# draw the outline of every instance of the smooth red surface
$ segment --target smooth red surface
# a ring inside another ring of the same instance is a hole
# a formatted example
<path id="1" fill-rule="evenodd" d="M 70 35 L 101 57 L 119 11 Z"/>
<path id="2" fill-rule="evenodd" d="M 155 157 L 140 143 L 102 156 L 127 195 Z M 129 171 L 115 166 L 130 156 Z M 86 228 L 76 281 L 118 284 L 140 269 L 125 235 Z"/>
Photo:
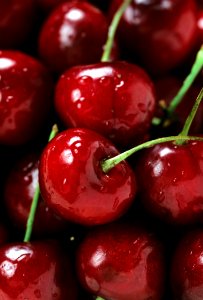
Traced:
<path id="1" fill-rule="evenodd" d="M 203 218 L 203 164 L 202 160 L 203 156 L 203 143 L 199 141 L 190 141 L 183 145 L 176 145 L 172 143 L 166 143 L 158 145 L 148 150 L 143 154 L 142 159 L 138 162 L 138 166 L 136 170 L 137 177 L 139 181 L 139 191 L 147 209 L 159 217 L 174 224 L 178 223 L 182 224 L 202 222 Z"/>
<path id="2" fill-rule="evenodd" d="M 33 153 L 23 157 L 23 158 L 14 166 L 9 174 L 7 179 L 5 185 L 4 199 L 11 222 L 21 229 L 25 229 L 30 210 L 30 208 L 34 195 L 36 189 L 38 184 L 38 157 L 37 153 L 33 154 Z M 65 222 L 60 218 L 54 214 L 51 210 L 45 203 L 40 196 L 33 229 L 35 233 L 40 234 L 51 233 L 55 233 L 65 228 Z"/>
<path id="3" fill-rule="evenodd" d="M 150 126 L 155 107 L 155 100 L 154 87 L 152 82 L 144 70 L 134 65 L 124 62 L 115 62 L 113 63 L 101 63 L 93 65 L 83 66 L 71 68 L 62 75 L 57 84 L 55 96 L 55 105 L 59 115 L 66 126 L 77 127 L 84 127 L 94 130 L 112 140 L 117 145 L 126 147 L 137 143 L 147 132 Z"/>
<path id="4" fill-rule="evenodd" d="M 72 0 L 37 0 L 39 4 L 39 6 L 45 10 L 45 11 L 49 11 L 53 9 L 61 4 L 65 2 L 72 2 Z M 86 1 L 84 0 L 76 0 L 79 1 Z"/>
<path id="5" fill-rule="evenodd" d="M 96 229 L 84 240 L 80 246 L 77 257 L 77 265 L 78 273 L 81 283 L 89 290 L 93 293 L 99 295 L 105 299 L 124 300 L 160 300 L 163 292 L 164 276 L 164 269 L 162 249 L 154 237 L 148 233 L 142 230 L 127 226 L 123 225 L 106 226 L 105 228 Z"/>
<path id="6" fill-rule="evenodd" d="M 27 299 L 32 300 L 36 299 L 47 300 L 76 300 L 76 288 L 72 276 L 68 257 L 65 257 L 61 249 L 54 243 L 46 241 L 42 241 L 40 242 L 34 242 L 31 244 L 22 243 L 6 245 L 0 248 L 0 299 L 5 300 L 18 300 Z"/>
<path id="7" fill-rule="evenodd" d="M 24 42 L 26 38 L 30 32 L 34 24 L 35 10 L 36 3 L 35 0 L 1 0 L 0 3 L 0 48 L 8 48 L 17 46 Z"/>
<path id="8" fill-rule="evenodd" d="M 39 51 L 42 58 L 55 72 L 63 72 L 68 68 L 75 65 L 94 63 L 100 60 L 102 53 L 102 49 L 107 37 L 108 24 L 106 19 L 102 12 L 89 3 L 81 1 L 74 1 L 63 4 L 54 10 L 45 22 L 42 28 L 39 39 Z"/>
<path id="9" fill-rule="evenodd" d="M 16 51 L 0 51 L 0 132 L 0 144 L 4 144 L 17 145 L 22 144 L 30 140 L 34 137 L 46 120 L 47 115 L 49 112 L 51 101 L 52 81 L 48 72 L 42 64 L 33 58 L 23 53 Z"/>
<path id="10" fill-rule="evenodd" d="M 114 220 L 124 214 L 134 199 L 136 191 L 136 186 L 134 174 L 125 161 L 115 167 L 107 174 L 103 173 L 100 164 L 102 160 L 115 155 L 119 153 L 111 142 L 92 131 L 85 129 L 70 129 L 60 133 L 47 145 L 42 154 L 40 162 L 39 171 L 40 190 L 43 198 L 51 208 L 64 218 L 71 221 L 85 225 L 93 225 L 106 223 Z"/>
<path id="11" fill-rule="evenodd" d="M 199 300 L 203 299 L 203 246 L 203 230 L 198 230 L 188 233 L 183 239 L 180 243 L 175 253 L 175 256 L 173 260 L 172 267 L 171 280 L 172 286 L 174 293 L 175 299 L 180 300 L 184 299 L 191 300 Z"/>
<path id="12" fill-rule="evenodd" d="M 193 48 L 196 38 L 197 31 L 196 20 L 196 4 L 194 0 L 168 0 L 170 1 L 160 0 L 151 1 L 144 0 L 142 1 L 134 0 L 124 13 L 118 32 L 120 39 L 120 44 L 127 49 L 145 65 L 147 69 L 154 73 L 163 73 L 175 67 L 182 62 Z M 122 2 L 122 0 L 113 0 L 110 10 L 110 16 L 114 13 L 118 7 Z"/>

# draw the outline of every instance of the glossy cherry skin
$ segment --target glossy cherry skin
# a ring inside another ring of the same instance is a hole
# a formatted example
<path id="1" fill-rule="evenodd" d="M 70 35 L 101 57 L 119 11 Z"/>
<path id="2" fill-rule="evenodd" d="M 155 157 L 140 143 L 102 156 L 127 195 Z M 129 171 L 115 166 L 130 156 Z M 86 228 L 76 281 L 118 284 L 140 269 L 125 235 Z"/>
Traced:
<path id="1" fill-rule="evenodd" d="M 141 197 L 144 202 L 147 209 L 164 220 L 176 224 L 184 224 L 202 222 L 203 218 L 203 187 L 202 183 L 203 177 L 203 165 L 202 161 L 203 155 L 203 143 L 199 141 L 190 141 L 183 145 L 177 145 L 173 143 L 165 143 L 157 145 L 145 152 L 139 162 L 136 169 L 138 176 L 140 193 Z"/>
<path id="2" fill-rule="evenodd" d="M 49 241 L 42 241 L 40 242 L 11 244 L 0 247 L 0 299 L 9 300 L 35 299 L 48 300 L 62 300 L 66 299 L 75 300 L 77 299 L 75 282 L 74 282 L 70 267 L 69 258 L 65 256 L 63 252 L 57 244 Z"/>
<path id="3" fill-rule="evenodd" d="M 85 64 L 94 63 L 100 60 L 107 35 L 108 25 L 106 18 L 101 11 L 89 3 L 82 1 L 70 1 L 72 2 L 65 3 L 55 9 L 47 19 L 42 27 L 39 40 L 39 52 L 44 61 L 51 67 L 53 71 L 62 72 L 71 66 Z"/>
<path id="4" fill-rule="evenodd" d="M 36 4 L 35 0 L 1 0 L 0 3 L 0 48 L 8 48 L 15 47 L 23 43 L 30 32 L 34 23 L 35 12 L 35 8 Z"/>
<path id="5" fill-rule="evenodd" d="M 127 210 L 134 199 L 136 191 L 136 187 L 135 176 L 131 169 L 126 162 L 122 162 L 111 170 L 107 174 L 103 172 L 100 164 L 102 160 L 115 155 L 119 153 L 111 142 L 92 131 L 85 129 L 69 129 L 57 135 L 47 146 L 43 152 L 40 160 L 39 173 L 40 190 L 43 198 L 52 209 L 58 214 L 68 220 L 85 225 L 93 225 L 106 223 L 114 220 L 120 217 Z"/>
<path id="6" fill-rule="evenodd" d="M 85 288 L 107 300 L 145 300 L 149 299 L 154 300 L 158 300 L 162 299 L 164 276 L 164 268 L 162 248 L 155 238 L 151 234 L 139 229 L 124 225 L 117 225 L 96 229 L 86 237 L 80 246 L 77 255 L 77 267 L 79 279 Z"/>
<path id="7" fill-rule="evenodd" d="M 77 127 L 83 127 L 92 129 L 112 140 L 117 146 L 128 147 L 138 142 L 146 133 L 150 126 L 155 107 L 155 96 L 153 83 L 145 72 L 145 71 L 135 65 L 118 61 L 110 63 L 100 63 L 92 65 L 75 67 L 68 70 L 62 75 L 57 84 L 55 96 L 55 106 L 58 113 L 66 126 Z"/>
<path id="8" fill-rule="evenodd" d="M 187 0 L 183 1 L 179 0 L 171 0 L 167 1 L 163 0 L 156 0 L 142 1 L 134 0 L 130 6 L 126 10 L 124 14 L 118 31 L 121 43 L 126 48 L 136 57 L 141 60 L 147 69 L 156 74 L 165 72 L 175 67 L 181 63 L 192 49 L 195 43 L 197 31 L 196 20 L 196 4 L 194 0 Z M 110 11 L 110 16 L 114 13 L 118 7 L 122 2 L 122 0 L 112 0 Z"/>
<path id="9" fill-rule="evenodd" d="M 72 2 L 72 0 L 38 0 L 38 2 L 39 6 L 45 10 L 45 11 L 49 11 L 53 9 L 61 4 L 65 2 Z M 86 1 L 84 0 L 76 0 L 79 1 Z"/>
<path id="10" fill-rule="evenodd" d="M 36 189 L 38 184 L 38 160 L 39 158 L 37 154 L 31 153 L 19 160 L 9 174 L 7 179 L 5 185 L 4 199 L 8 214 L 12 223 L 16 226 L 22 229 L 25 229 L 30 210 L 31 205 L 34 195 Z M 45 203 L 40 196 L 34 223 L 33 231 L 39 235 L 47 233 L 55 233 L 65 228 L 65 222 L 60 218 L 54 214 L 51 210 Z"/>
<path id="11" fill-rule="evenodd" d="M 1 98 L 0 105 L 0 143 L 11 145 L 20 145 L 32 139 L 44 123 L 48 114 L 51 102 L 52 85 L 52 81 L 48 72 L 42 64 L 33 58 L 20 52 L 14 51 L 0 51 L 0 94 Z"/>
<path id="12" fill-rule="evenodd" d="M 203 299 L 203 264 L 202 260 L 203 246 L 203 233 L 202 229 L 191 232 L 185 236 L 179 245 L 175 253 L 172 264 L 171 281 L 174 294 L 176 300 L 181 300 L 185 299 L 190 300 L 199 300 Z"/>

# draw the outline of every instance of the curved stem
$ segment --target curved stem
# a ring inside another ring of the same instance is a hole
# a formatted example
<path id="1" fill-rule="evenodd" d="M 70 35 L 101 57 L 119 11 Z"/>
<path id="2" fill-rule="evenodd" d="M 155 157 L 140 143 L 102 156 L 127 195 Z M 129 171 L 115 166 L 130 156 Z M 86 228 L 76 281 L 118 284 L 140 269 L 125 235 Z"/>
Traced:
<path id="1" fill-rule="evenodd" d="M 26 228 L 26 230 L 24 238 L 24 242 L 29 242 L 31 237 L 34 221 L 37 208 L 38 204 L 39 197 L 40 195 L 40 191 L 39 184 L 37 184 L 37 185 L 32 202 L 29 214 L 27 221 Z M 57 125 L 54 125 L 50 134 L 49 137 L 48 141 L 49 141 L 55 137 L 58 132 L 58 128 Z"/>
<path id="2" fill-rule="evenodd" d="M 169 119 L 171 118 L 171 117 L 174 113 L 177 107 L 181 102 L 183 98 L 193 83 L 197 76 L 199 74 L 203 67 L 203 45 L 198 52 L 194 63 L 189 74 L 184 81 L 183 84 L 180 89 L 176 95 L 172 100 L 167 108 L 164 109 Z M 160 118 L 153 118 L 152 123 L 154 125 L 160 125 L 162 121 Z"/>
<path id="3" fill-rule="evenodd" d="M 191 111 L 186 120 L 183 128 L 180 134 L 178 134 L 184 136 L 188 135 L 188 133 L 190 129 L 192 123 L 197 111 L 201 101 L 203 97 L 203 88 L 202 88 L 195 102 Z"/>
<path id="4" fill-rule="evenodd" d="M 179 135 L 181 136 L 172 136 L 168 137 L 158 138 L 154 140 L 148 141 L 135 147 L 120 154 L 116 156 L 102 161 L 101 163 L 101 167 L 104 173 L 108 173 L 111 169 L 122 161 L 126 159 L 133 154 L 143 149 L 152 147 L 158 144 L 173 141 L 181 141 L 194 140 L 203 141 L 203 138 L 199 137 L 189 136 L 185 136 Z"/>
<path id="5" fill-rule="evenodd" d="M 124 12 L 132 0 L 124 0 L 123 2 L 115 14 L 111 23 L 109 27 L 107 39 L 106 43 L 104 47 L 104 51 L 101 58 L 101 62 L 107 62 L 110 60 L 110 56 L 113 45 L 114 40 L 116 32 L 117 29 L 121 18 Z"/>
<path id="6" fill-rule="evenodd" d="M 176 108 L 179 104 L 184 96 L 191 86 L 199 73 L 202 70 L 203 66 L 203 45 L 198 52 L 196 58 L 196 59 L 189 74 L 184 81 L 182 86 L 176 96 L 174 97 L 170 103 L 170 104 L 167 109 L 167 111 L 169 115 L 173 114 Z"/>

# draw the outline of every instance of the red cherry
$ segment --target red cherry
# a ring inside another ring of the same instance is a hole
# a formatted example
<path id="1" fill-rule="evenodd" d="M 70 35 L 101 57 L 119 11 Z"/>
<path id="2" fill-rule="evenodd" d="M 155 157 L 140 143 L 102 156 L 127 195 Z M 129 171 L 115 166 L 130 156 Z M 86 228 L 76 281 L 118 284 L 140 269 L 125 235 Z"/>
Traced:
<path id="1" fill-rule="evenodd" d="M 115 225 L 102 228 L 96 229 L 90 234 L 85 239 L 80 246 L 77 257 L 77 265 L 78 273 L 81 283 L 91 292 L 107 299 L 122 300 L 144 300 L 148 299 L 155 300 L 160 300 L 163 293 L 164 271 L 164 267 L 162 249 L 160 245 L 152 235 L 140 229 L 124 225 Z"/>
<path id="2" fill-rule="evenodd" d="M 70 265 L 68 258 L 64 256 L 63 252 L 57 244 L 46 241 L 34 242 L 30 244 L 23 243 L 6 245 L 0 248 L 0 299 L 5 300 L 39 299 L 48 300 L 62 300 L 67 299 L 76 300 L 76 286 L 71 274 Z"/>
<path id="3" fill-rule="evenodd" d="M 45 11 L 49 11 L 53 9 L 63 3 L 68 2 L 72 2 L 72 0 L 38 0 L 39 6 L 42 7 Z M 84 0 L 76 0 L 79 1 L 86 1 Z"/>
<path id="4" fill-rule="evenodd" d="M 39 40 L 39 51 L 42 58 L 54 71 L 61 72 L 72 66 L 76 65 L 93 63 L 99 61 L 102 54 L 104 44 L 106 40 L 108 28 L 108 24 L 106 19 L 102 12 L 87 2 L 71 1 L 71 2 L 62 4 L 62 5 L 55 9 L 46 21 L 42 28 Z"/>
<path id="5" fill-rule="evenodd" d="M 6 207 L 11 220 L 17 227 L 25 229 L 33 197 L 38 184 L 38 155 L 33 153 L 26 156 L 22 159 L 14 166 L 9 175 L 5 184 L 5 195 L 4 195 Z M 53 213 L 40 197 L 37 210 L 33 229 L 35 233 L 40 234 L 57 232 L 65 228 L 65 222 L 60 218 Z"/>
<path id="6" fill-rule="evenodd" d="M 203 152 L 203 143 L 199 141 L 189 141 L 183 145 L 177 145 L 174 143 L 166 143 L 158 145 L 146 151 L 139 162 L 136 171 L 137 171 L 141 196 L 147 208 L 154 214 L 158 216 L 162 219 L 174 223 L 185 224 L 193 222 L 202 222 L 203 218 L 203 187 L 202 183 L 203 179 L 203 166 L 202 162 Z"/>
<path id="7" fill-rule="evenodd" d="M 92 129 L 112 140 L 116 145 L 127 146 L 134 144 L 146 134 L 149 128 L 154 111 L 155 105 L 155 97 L 153 84 L 146 73 L 140 68 L 134 65 L 123 62 L 115 62 L 113 63 L 101 63 L 93 65 L 76 67 L 70 69 L 61 76 L 56 89 L 55 102 L 56 108 L 61 118 L 66 126 L 81 127 Z"/>
<path id="8" fill-rule="evenodd" d="M 171 280 L 174 293 L 175 299 L 180 300 L 184 299 L 191 300 L 199 300 L 203 299 L 203 255 L 202 257 L 203 249 L 203 230 L 199 230 L 190 233 L 182 239 L 175 253 L 175 256 L 172 263 L 172 267 Z"/>
<path id="9" fill-rule="evenodd" d="M 9 48 L 17 46 L 24 42 L 26 38 L 30 32 L 34 23 L 35 11 L 35 4 L 36 6 L 35 0 L 1 0 L 0 3 L 0 48 Z"/>
<path id="10" fill-rule="evenodd" d="M 196 38 L 197 31 L 196 20 L 196 4 L 194 0 L 187 0 L 183 1 L 177 0 L 170 0 L 142 1 L 134 0 L 130 6 L 126 10 L 121 21 L 118 32 L 122 45 L 132 53 L 134 57 L 139 58 L 146 67 L 153 73 L 163 73 L 175 67 L 182 62 L 193 48 Z M 110 10 L 110 14 L 113 15 L 123 0 L 112 0 L 112 4 Z"/>
<path id="11" fill-rule="evenodd" d="M 49 111 L 52 87 L 52 81 L 48 72 L 37 60 L 20 52 L 12 51 L 0 51 L 0 132 L 0 143 L 14 145 L 22 144 L 32 139 L 41 127 L 44 122 Z"/>
<path id="12" fill-rule="evenodd" d="M 134 175 L 127 163 L 123 162 L 115 167 L 107 174 L 103 173 L 100 163 L 103 159 L 119 154 L 111 142 L 92 131 L 85 129 L 69 129 L 57 135 L 47 146 L 43 152 L 40 162 L 39 173 L 40 188 L 42 196 L 49 206 L 60 215 L 68 220 L 86 225 L 93 225 L 106 223 L 115 220 L 125 212 L 132 202 L 135 196 L 136 186 Z"/>

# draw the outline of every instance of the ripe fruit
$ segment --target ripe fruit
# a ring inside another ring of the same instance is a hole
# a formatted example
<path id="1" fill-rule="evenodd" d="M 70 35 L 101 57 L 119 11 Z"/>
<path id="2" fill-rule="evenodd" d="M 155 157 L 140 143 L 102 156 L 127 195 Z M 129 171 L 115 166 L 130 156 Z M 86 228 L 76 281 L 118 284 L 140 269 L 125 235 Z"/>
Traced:
<path id="1" fill-rule="evenodd" d="M 62 72 L 71 66 L 98 62 L 102 54 L 103 48 L 107 35 L 108 25 L 105 17 L 102 12 L 87 2 L 71 1 L 72 2 L 65 3 L 56 8 L 51 14 L 45 22 L 42 28 L 39 39 L 39 51 L 42 58 L 53 71 Z"/>
<path id="2" fill-rule="evenodd" d="M 44 66 L 35 59 L 23 53 L 16 51 L 8 51 L 0 51 L 0 106 L 0 144 L 18 145 L 25 143 L 34 137 L 46 120 L 47 115 L 49 111 L 51 102 L 52 82 L 50 75 Z"/>
<path id="3" fill-rule="evenodd" d="M 96 229 L 85 238 L 79 248 L 77 258 L 77 269 L 80 280 L 84 287 L 93 293 L 106 299 L 123 300 L 144 300 L 148 299 L 155 300 L 160 300 L 163 294 L 164 282 L 164 267 L 162 249 L 160 245 L 152 235 L 143 230 L 122 224 L 103 227 Z"/>
<path id="4" fill-rule="evenodd" d="M 138 60 L 149 70 L 154 73 L 162 73 L 176 67 L 184 60 L 195 44 L 197 33 L 196 8 L 196 4 L 194 0 L 187 0 L 183 1 L 177 0 L 168 0 L 144 1 L 134 0 L 124 13 L 118 29 L 118 34 L 120 38 L 120 44 L 122 45 Z M 113 0 L 110 9 L 110 15 L 112 16 L 122 2 L 122 0 Z"/>
<path id="5" fill-rule="evenodd" d="M 171 281 L 175 299 L 180 300 L 184 299 L 191 300 L 198 300 L 203 299 L 203 266 L 202 262 L 203 244 L 203 233 L 201 229 L 199 230 L 193 231 L 186 235 L 179 244 L 174 256 L 172 264 Z"/>
<path id="6" fill-rule="evenodd" d="M 203 145 L 202 141 L 189 141 L 182 145 L 178 145 L 174 143 L 166 143 L 158 145 L 150 149 L 146 150 L 139 162 L 136 171 L 139 175 L 138 178 L 140 195 L 147 209 L 160 218 L 173 224 L 184 224 L 202 222 L 203 218 L 203 187 L 202 183 L 203 177 L 203 166 L 202 162 L 203 152 Z"/>
<path id="7" fill-rule="evenodd" d="M 42 154 L 40 161 L 39 172 L 40 189 L 43 198 L 54 211 L 66 219 L 75 222 L 85 225 L 95 225 L 110 222 L 120 217 L 128 208 L 134 199 L 136 191 L 136 184 L 134 174 L 126 162 L 123 162 L 115 167 L 107 175 L 103 172 L 100 164 L 103 159 L 116 155 L 118 152 L 111 142 L 92 131 L 85 129 L 69 129 L 59 134 L 47 145 Z"/>
<path id="8" fill-rule="evenodd" d="M 31 205 L 34 194 L 38 184 L 38 157 L 37 153 L 30 153 L 18 162 L 12 169 L 9 174 L 5 184 L 4 200 L 10 220 L 16 226 L 21 229 L 25 229 L 30 210 Z M 41 197 L 40 198 L 34 224 L 33 230 L 36 234 L 40 235 L 44 234 L 52 234 L 60 231 L 65 228 L 66 223 L 60 218 L 53 213 L 50 208 L 46 205 Z"/>
<path id="9" fill-rule="evenodd" d="M 8 244 L 0 248 L 0 299 L 5 300 L 37 299 L 50 300 L 62 300 L 67 299 L 76 300 L 76 286 L 71 271 L 69 258 L 65 256 L 63 252 L 56 243 L 48 241 L 40 241 L 42 242 Z"/>
<path id="10" fill-rule="evenodd" d="M 94 130 L 112 140 L 117 145 L 124 147 L 138 143 L 147 132 L 150 126 L 155 107 L 155 97 L 153 84 L 147 74 L 140 68 L 132 64 L 117 61 L 113 63 L 99 63 L 94 65 L 74 67 L 65 72 L 61 77 L 56 88 L 55 101 L 55 105 L 60 117 L 66 126 L 77 127 L 84 127 Z"/>

